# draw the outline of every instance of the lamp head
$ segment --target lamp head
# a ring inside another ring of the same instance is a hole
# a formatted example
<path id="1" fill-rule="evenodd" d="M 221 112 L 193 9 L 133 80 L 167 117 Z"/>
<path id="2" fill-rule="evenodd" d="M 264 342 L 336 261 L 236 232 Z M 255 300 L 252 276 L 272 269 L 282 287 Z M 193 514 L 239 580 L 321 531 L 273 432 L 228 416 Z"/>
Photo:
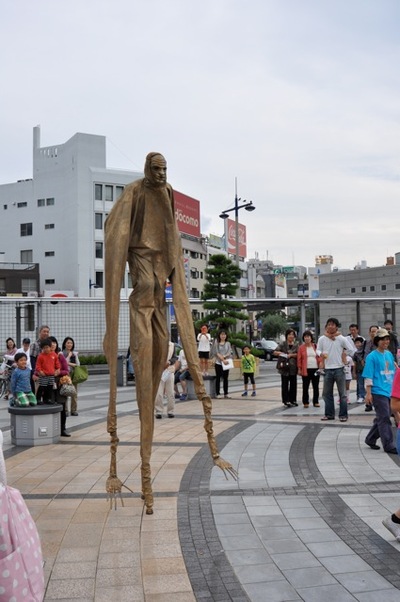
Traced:
<path id="1" fill-rule="evenodd" d="M 223 212 L 218 216 L 223 219 L 228 219 L 229 216 L 225 213 Z"/>
<path id="2" fill-rule="evenodd" d="M 246 211 L 250 211 L 250 212 L 255 210 L 255 206 L 251 203 L 253 202 L 251 200 L 248 205 L 245 207 Z"/>

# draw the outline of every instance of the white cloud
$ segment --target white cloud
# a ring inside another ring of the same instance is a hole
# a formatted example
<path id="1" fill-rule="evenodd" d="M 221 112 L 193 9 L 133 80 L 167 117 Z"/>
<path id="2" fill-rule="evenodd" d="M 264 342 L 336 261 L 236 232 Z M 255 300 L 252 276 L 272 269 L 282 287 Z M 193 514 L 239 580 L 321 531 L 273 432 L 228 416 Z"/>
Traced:
<path id="1" fill-rule="evenodd" d="M 397 244 L 400 140 L 399 131 L 398 29 L 400 6 L 396 0 L 360 0 L 327 2 L 314 0 L 205 0 L 201 3 L 185 0 L 148 0 L 144 2 L 94 0 L 22 1 L 7 4 L 0 25 L 3 92 L 0 99 L 0 183 L 8 182 L 31 175 L 32 126 L 41 123 L 43 145 L 61 143 L 78 131 L 108 136 L 108 166 L 141 169 L 148 151 L 161 150 L 169 162 L 169 181 L 178 189 L 201 200 L 203 227 L 222 232 L 221 210 L 233 205 L 235 176 L 240 197 L 253 200 L 258 210 L 239 217 L 248 227 L 248 247 L 281 263 L 313 264 L 315 253 L 331 253 L 342 267 L 352 267 L 362 258 L 372 265 L 383 263 L 387 254 L 400 250 Z"/>

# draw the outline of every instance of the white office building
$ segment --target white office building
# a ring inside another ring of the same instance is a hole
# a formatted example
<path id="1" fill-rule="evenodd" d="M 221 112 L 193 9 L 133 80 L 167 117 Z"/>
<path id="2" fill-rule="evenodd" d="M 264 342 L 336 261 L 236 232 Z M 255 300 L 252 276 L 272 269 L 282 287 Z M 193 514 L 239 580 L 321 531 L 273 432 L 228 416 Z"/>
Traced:
<path id="1" fill-rule="evenodd" d="M 36 293 L 42 294 L 46 291 L 67 291 L 74 296 L 86 297 L 102 294 L 104 265 L 103 232 L 104 219 L 127 183 L 142 177 L 142 173 L 106 168 L 106 140 L 104 136 L 77 133 L 65 143 L 48 147 L 40 147 L 40 126 L 33 129 L 33 179 L 0 185 L 0 237 L 3 252 L 2 260 L 7 262 L 36 263 L 40 265 L 41 290 Z M 29 279 L 25 279 L 25 286 L 29 289 Z M 36 291 L 25 289 L 22 293 Z"/>

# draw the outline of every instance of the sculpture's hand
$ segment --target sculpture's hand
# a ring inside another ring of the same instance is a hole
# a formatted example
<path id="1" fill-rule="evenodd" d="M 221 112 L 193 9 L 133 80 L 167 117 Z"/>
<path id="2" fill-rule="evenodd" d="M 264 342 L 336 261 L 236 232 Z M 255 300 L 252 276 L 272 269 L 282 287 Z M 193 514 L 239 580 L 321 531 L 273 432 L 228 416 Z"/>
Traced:
<path id="1" fill-rule="evenodd" d="M 220 468 L 223 472 L 226 479 L 227 481 L 228 479 L 227 473 L 231 476 L 232 476 L 234 480 L 238 480 L 238 475 L 237 471 L 233 468 L 231 464 L 219 456 L 216 458 L 214 458 L 214 464 Z"/>

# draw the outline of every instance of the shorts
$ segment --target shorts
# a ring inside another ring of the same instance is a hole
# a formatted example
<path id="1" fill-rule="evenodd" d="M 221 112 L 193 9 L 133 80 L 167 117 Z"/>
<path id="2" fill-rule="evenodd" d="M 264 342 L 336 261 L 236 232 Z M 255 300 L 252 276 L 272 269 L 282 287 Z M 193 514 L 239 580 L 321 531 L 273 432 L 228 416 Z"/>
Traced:
<path id="1" fill-rule="evenodd" d="M 254 373 L 243 373 L 244 379 L 244 384 L 247 385 L 249 380 L 250 380 L 251 384 L 253 384 L 254 386 L 255 382 Z"/>
<path id="2" fill-rule="evenodd" d="M 199 358 L 208 359 L 209 359 L 210 355 L 210 352 L 208 351 L 200 351 L 198 352 Z"/>

